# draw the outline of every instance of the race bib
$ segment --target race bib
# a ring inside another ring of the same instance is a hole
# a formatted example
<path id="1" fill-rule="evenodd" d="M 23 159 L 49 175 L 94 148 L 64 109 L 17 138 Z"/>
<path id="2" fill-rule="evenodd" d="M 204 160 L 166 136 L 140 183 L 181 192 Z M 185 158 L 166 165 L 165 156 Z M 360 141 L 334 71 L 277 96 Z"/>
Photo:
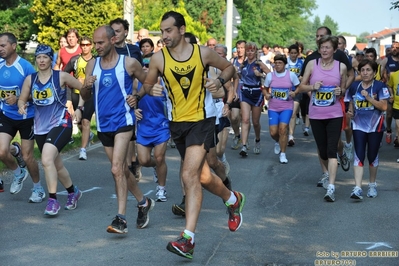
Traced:
<path id="1" fill-rule="evenodd" d="M 359 93 L 358 92 L 354 98 L 354 105 L 357 110 L 374 110 L 374 106 L 368 101 L 367 102 L 366 98 Z"/>
<path id="2" fill-rule="evenodd" d="M 32 97 L 33 101 L 35 104 L 43 106 L 50 105 L 54 102 L 55 99 L 54 96 L 52 89 L 50 87 L 46 87 L 41 90 L 40 90 L 35 86 L 33 89 L 32 93 Z"/>
<path id="3" fill-rule="evenodd" d="M 325 107 L 330 106 L 334 104 L 336 100 L 335 91 L 334 93 L 335 86 L 321 86 L 319 90 L 315 91 L 312 92 L 312 101 L 313 105 L 321 107 Z"/>
<path id="4" fill-rule="evenodd" d="M 288 100 L 289 96 L 289 89 L 285 88 L 273 88 L 272 86 L 271 93 L 272 98 L 282 100 Z"/>
<path id="5" fill-rule="evenodd" d="M 18 97 L 19 95 L 19 90 L 18 86 L 1 86 L 0 89 L 0 100 L 4 102 L 4 103 L 8 105 L 5 101 L 5 98 L 9 96 L 7 95 L 13 95 Z"/>

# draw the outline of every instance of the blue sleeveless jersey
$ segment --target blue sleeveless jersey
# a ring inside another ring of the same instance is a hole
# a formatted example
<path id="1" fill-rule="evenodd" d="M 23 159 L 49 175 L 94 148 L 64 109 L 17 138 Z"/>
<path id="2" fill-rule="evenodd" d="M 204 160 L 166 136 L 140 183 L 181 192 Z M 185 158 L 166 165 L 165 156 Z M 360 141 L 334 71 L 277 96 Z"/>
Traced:
<path id="1" fill-rule="evenodd" d="M 167 117 L 168 112 L 167 109 L 167 104 L 166 89 L 164 89 L 161 97 L 157 97 L 146 95 L 140 100 L 138 104 L 138 108 L 142 110 L 143 119 L 137 121 L 137 134 L 140 134 L 146 137 L 153 137 L 158 136 L 165 131 L 169 132 L 169 121 Z M 142 84 L 138 81 L 138 92 L 142 88 Z"/>
<path id="2" fill-rule="evenodd" d="M 14 120 L 20 120 L 34 117 L 34 110 L 32 102 L 27 102 L 28 105 L 27 110 L 27 115 L 22 115 L 18 113 L 18 108 L 17 104 L 12 105 L 6 104 L 5 97 L 9 94 L 13 94 L 19 97 L 22 87 L 24 81 L 27 76 L 35 72 L 33 66 L 26 60 L 18 56 L 14 63 L 10 66 L 6 66 L 6 61 L 4 60 L 0 62 L 0 108 L 4 115 Z"/>
<path id="3" fill-rule="evenodd" d="M 290 71 L 294 73 L 295 73 L 296 76 L 299 77 L 303 67 L 303 60 L 298 58 L 297 58 L 296 62 L 292 62 L 288 56 L 287 61 L 287 63 L 285 68 Z"/>
<path id="4" fill-rule="evenodd" d="M 60 126 L 71 128 L 72 126 L 72 119 L 66 107 L 67 95 L 67 87 L 61 87 L 59 76 L 61 71 L 53 70 L 53 73 L 49 80 L 43 85 L 37 77 L 37 73 L 32 74 L 31 79 L 31 95 L 35 107 L 34 120 L 34 133 L 37 135 L 46 135 L 52 128 Z"/>
<path id="5" fill-rule="evenodd" d="M 110 69 L 102 69 L 100 64 L 101 60 L 101 57 L 96 58 L 96 60 L 92 75 L 96 75 L 97 78 L 93 86 L 93 97 L 96 115 L 97 131 L 102 132 L 115 132 L 120 128 L 133 125 L 135 121 L 134 113 L 134 109 L 129 106 L 126 101 L 127 95 L 132 95 L 132 90 L 133 78 L 125 71 L 125 56 L 120 54 L 116 66 Z"/>

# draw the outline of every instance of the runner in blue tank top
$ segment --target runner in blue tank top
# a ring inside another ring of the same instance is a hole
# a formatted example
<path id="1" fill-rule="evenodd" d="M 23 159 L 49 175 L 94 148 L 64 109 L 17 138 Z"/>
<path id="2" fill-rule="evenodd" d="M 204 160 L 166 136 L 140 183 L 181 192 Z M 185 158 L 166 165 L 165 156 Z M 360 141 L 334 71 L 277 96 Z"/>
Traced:
<path id="1" fill-rule="evenodd" d="M 58 179 L 66 189 L 68 194 L 67 202 L 64 208 L 67 210 L 72 210 L 76 208 L 82 193 L 76 186 L 74 186 L 68 171 L 64 166 L 60 154 L 61 150 L 69 141 L 72 134 L 72 121 L 71 116 L 66 107 L 67 97 L 67 88 L 80 90 L 82 84 L 72 76 L 65 72 L 61 72 L 57 70 L 52 71 L 52 64 L 53 52 L 52 48 L 46 45 L 39 45 L 35 51 L 36 61 L 39 71 L 29 76 L 25 79 L 20 97 L 18 101 L 19 114 L 26 115 L 27 99 L 32 98 L 35 110 L 34 125 L 35 140 L 42 155 L 42 160 L 49 196 L 46 208 L 43 214 L 53 216 L 58 214 L 60 208 L 60 204 L 56 198 Z"/>
<path id="2" fill-rule="evenodd" d="M 137 78 L 139 81 L 144 82 L 145 76 L 141 65 L 136 59 L 119 55 L 115 49 L 115 33 L 112 27 L 107 25 L 97 28 L 94 33 L 93 40 L 98 56 L 97 60 L 88 62 L 86 69 L 86 78 L 81 93 L 83 100 L 88 100 L 93 96 L 96 113 L 98 136 L 112 165 L 111 167 L 116 189 L 118 204 L 118 212 L 111 224 L 107 229 L 107 232 L 123 234 L 128 232 L 126 219 L 127 189 L 133 194 L 138 202 L 138 209 L 137 228 L 144 228 L 148 225 L 149 219 L 148 212 L 153 208 L 155 203 L 152 199 L 145 197 L 138 186 L 135 178 L 128 168 L 131 158 L 127 157 L 128 145 L 133 136 L 134 118 L 134 110 L 127 104 L 127 100 L 131 97 L 133 78 Z"/>
<path id="3" fill-rule="evenodd" d="M 138 101 L 138 108 L 134 111 L 137 118 L 137 149 L 139 161 L 141 166 L 154 168 L 154 181 L 158 183 L 156 190 L 156 201 L 161 202 L 167 202 L 167 194 L 165 189 L 167 173 L 167 167 L 165 157 L 167 143 L 170 137 L 169 121 L 167 117 L 167 109 L 168 101 L 166 88 L 161 97 L 155 97 L 149 95 L 145 96 L 145 92 L 142 88 L 142 83 L 136 80 L 134 81 L 134 90 L 133 94 Z M 145 63 L 143 68 L 146 73 L 148 70 L 148 66 L 152 53 L 143 58 Z M 159 83 L 164 87 L 164 82 L 160 78 Z M 150 155 L 153 150 L 153 156 Z"/>
<path id="4" fill-rule="evenodd" d="M 30 175 L 34 184 L 29 202 L 41 202 L 45 197 L 45 193 L 43 188 L 40 183 L 40 178 L 38 164 L 33 155 L 34 146 L 33 133 L 33 118 L 34 112 L 32 102 L 29 102 L 25 116 L 18 113 L 17 101 L 25 78 L 35 71 L 32 65 L 27 61 L 19 56 L 16 51 L 17 44 L 17 40 L 14 34 L 10 33 L 2 33 L 0 36 L 0 56 L 2 60 L 0 62 L 0 155 L 0 159 L 13 173 L 13 181 L 10 187 L 10 194 L 18 194 L 22 189 L 24 180 Z M 21 146 L 18 142 L 14 142 L 10 145 L 12 140 L 16 135 L 18 131 L 21 138 Z M 0 178 L 0 192 L 4 191 L 3 181 Z M 27 166 L 27 171 L 24 166 Z"/>

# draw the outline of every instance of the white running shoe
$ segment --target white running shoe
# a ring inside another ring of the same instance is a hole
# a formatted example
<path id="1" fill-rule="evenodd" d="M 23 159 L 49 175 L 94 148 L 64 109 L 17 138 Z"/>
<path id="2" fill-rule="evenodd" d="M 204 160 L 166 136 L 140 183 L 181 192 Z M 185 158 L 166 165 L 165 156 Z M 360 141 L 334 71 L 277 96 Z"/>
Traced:
<path id="1" fill-rule="evenodd" d="M 280 146 L 278 142 L 275 142 L 274 148 L 274 152 L 276 155 L 280 154 L 281 151 Z"/>
<path id="2" fill-rule="evenodd" d="M 87 156 L 86 151 L 85 149 L 81 149 L 79 155 L 79 160 L 87 160 Z"/>
<path id="3" fill-rule="evenodd" d="M 255 139 L 254 144 L 253 152 L 256 154 L 260 154 L 261 148 L 260 141 L 258 142 L 257 143 Z"/>
<path id="4" fill-rule="evenodd" d="M 335 189 L 333 185 L 329 184 L 327 190 L 326 195 L 325 193 L 324 199 L 328 202 L 334 202 L 335 200 L 335 194 L 334 196 Z"/>
<path id="5" fill-rule="evenodd" d="M 344 146 L 344 152 L 346 155 L 349 161 L 352 159 L 353 152 L 352 150 L 353 146 L 352 142 L 348 144 L 345 141 Z"/>
<path id="6" fill-rule="evenodd" d="M 284 153 L 280 153 L 280 157 L 279 160 L 280 158 L 280 163 L 283 164 L 287 164 L 288 162 L 287 157 L 286 159 L 286 154 Z"/>
<path id="7" fill-rule="evenodd" d="M 156 166 L 154 167 L 153 168 L 153 179 L 154 183 L 158 183 L 158 178 L 156 170 Z"/>
<path id="8" fill-rule="evenodd" d="M 225 172 L 226 176 L 229 176 L 230 170 L 230 166 L 227 160 L 223 161 L 222 162 L 225 168 Z"/>
<path id="9" fill-rule="evenodd" d="M 369 183 L 368 185 L 369 189 L 368 190 L 367 197 L 372 198 L 378 197 L 377 196 L 378 194 L 376 189 L 377 185 L 376 183 Z"/>
<path id="10" fill-rule="evenodd" d="M 16 194 L 20 192 L 23 186 L 23 183 L 29 175 L 29 173 L 26 169 L 22 168 L 19 169 L 21 169 L 21 173 L 19 175 L 15 175 L 12 183 L 10 187 L 10 193 L 12 194 Z"/>
<path id="11" fill-rule="evenodd" d="M 321 179 L 318 181 L 317 186 L 318 187 L 324 187 L 322 188 L 327 189 L 329 184 L 329 173 L 327 172 L 325 173 L 323 173 Z"/>
<path id="12" fill-rule="evenodd" d="M 158 186 L 157 185 L 156 200 L 158 202 L 166 202 L 167 200 L 166 194 L 167 196 L 167 194 L 165 189 L 162 189 Z"/>
<path id="13" fill-rule="evenodd" d="M 32 203 L 39 203 L 43 201 L 43 200 L 46 196 L 46 194 L 43 187 L 39 187 L 37 188 L 32 188 L 32 193 L 30 199 L 29 197 L 29 202 Z"/>

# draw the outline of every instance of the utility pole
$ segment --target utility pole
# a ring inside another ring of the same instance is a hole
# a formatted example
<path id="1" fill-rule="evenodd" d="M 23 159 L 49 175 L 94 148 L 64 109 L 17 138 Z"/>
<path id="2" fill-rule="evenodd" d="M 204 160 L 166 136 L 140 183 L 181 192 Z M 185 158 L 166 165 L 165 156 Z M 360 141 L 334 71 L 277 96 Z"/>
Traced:
<path id="1" fill-rule="evenodd" d="M 232 43 L 233 23 L 233 0 L 227 0 L 226 7 L 227 5 L 226 16 L 226 25 L 225 40 L 225 44 L 227 48 L 227 58 L 230 58 L 232 54 Z"/>
<path id="2" fill-rule="evenodd" d="M 129 23 L 129 29 L 127 39 L 129 39 L 133 42 L 134 23 L 134 7 L 132 1 L 133 0 L 124 0 L 124 19 L 126 19 Z"/>

